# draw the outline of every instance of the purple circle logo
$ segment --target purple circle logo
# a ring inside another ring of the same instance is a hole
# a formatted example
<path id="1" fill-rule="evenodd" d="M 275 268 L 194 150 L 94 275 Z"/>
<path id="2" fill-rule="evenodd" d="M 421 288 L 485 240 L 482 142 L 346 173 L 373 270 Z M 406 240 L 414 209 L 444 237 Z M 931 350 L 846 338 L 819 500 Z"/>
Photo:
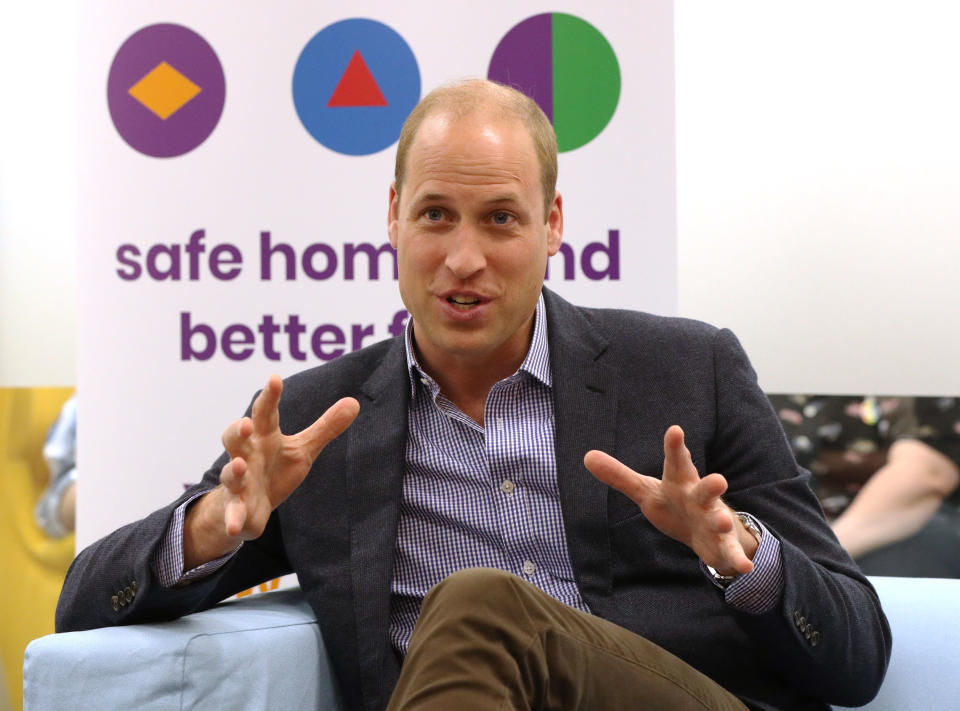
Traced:
<path id="1" fill-rule="evenodd" d="M 118 50 L 111 67 L 107 85 L 107 96 L 110 115 L 119 134 L 134 149 L 149 156 L 166 158 L 182 155 L 196 148 L 212 133 L 221 116 L 225 99 L 225 80 L 221 64 L 211 46 L 196 32 L 177 24 L 156 24 L 144 28 L 131 35 Z"/>

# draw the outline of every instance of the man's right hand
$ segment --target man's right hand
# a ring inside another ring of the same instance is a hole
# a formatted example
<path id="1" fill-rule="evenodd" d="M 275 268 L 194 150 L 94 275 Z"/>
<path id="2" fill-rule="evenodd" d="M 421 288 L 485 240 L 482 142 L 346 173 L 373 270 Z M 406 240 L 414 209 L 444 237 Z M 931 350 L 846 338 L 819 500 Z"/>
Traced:
<path id="1" fill-rule="evenodd" d="M 245 417 L 231 424 L 223 433 L 222 442 L 231 459 L 221 470 L 220 485 L 193 504 L 187 512 L 184 525 L 184 571 L 232 552 L 241 541 L 254 539 L 261 535 L 273 510 L 288 497 L 305 478 L 315 459 L 327 444 L 342 433 L 353 422 L 359 411 L 359 404 L 354 398 L 343 398 L 333 405 L 309 427 L 294 435 L 283 435 L 279 428 L 278 405 L 282 390 L 282 380 L 273 374 L 254 402 L 251 417 Z"/>

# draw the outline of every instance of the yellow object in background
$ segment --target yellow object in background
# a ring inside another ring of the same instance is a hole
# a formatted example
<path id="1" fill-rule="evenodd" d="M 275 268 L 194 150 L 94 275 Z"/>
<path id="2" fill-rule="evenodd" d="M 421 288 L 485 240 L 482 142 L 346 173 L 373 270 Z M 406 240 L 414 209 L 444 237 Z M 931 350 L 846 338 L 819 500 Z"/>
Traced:
<path id="1" fill-rule="evenodd" d="M 34 508 L 49 480 L 49 473 L 41 453 L 48 429 L 56 419 L 64 403 L 73 392 L 73 388 L 0 388 L 0 570 L 4 572 L 0 580 L 0 659 L 7 688 L 1 690 L 13 709 L 22 709 L 22 666 L 25 647 L 34 638 L 54 632 L 55 607 L 66 571 L 74 555 L 74 535 L 52 540 L 34 522 Z M 6 706 L 0 701 L 0 710 Z"/>

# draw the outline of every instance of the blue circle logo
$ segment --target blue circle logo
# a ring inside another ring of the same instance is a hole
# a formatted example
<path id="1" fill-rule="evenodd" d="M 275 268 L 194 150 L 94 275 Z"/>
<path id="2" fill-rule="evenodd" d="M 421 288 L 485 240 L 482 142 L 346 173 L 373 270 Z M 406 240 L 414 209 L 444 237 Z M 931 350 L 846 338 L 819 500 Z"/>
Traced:
<path id="1" fill-rule="evenodd" d="M 293 74 L 293 99 L 300 121 L 313 138 L 331 150 L 348 155 L 367 155 L 386 149 L 398 139 L 403 123 L 420 98 L 421 83 L 418 65 L 410 47 L 400 35 L 383 23 L 365 19 L 348 19 L 329 25 L 310 40 L 300 54 Z"/>

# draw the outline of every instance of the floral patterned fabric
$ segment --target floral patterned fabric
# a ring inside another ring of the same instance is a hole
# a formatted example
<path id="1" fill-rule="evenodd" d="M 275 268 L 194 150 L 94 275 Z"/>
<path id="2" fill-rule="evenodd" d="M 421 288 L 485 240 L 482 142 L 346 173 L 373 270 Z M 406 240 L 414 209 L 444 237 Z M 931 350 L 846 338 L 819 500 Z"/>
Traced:
<path id="1" fill-rule="evenodd" d="M 822 396 L 814 395 L 770 395 L 769 399 L 777 412 L 798 462 L 813 473 L 813 485 L 828 518 L 833 519 L 844 511 L 866 480 L 885 462 L 888 449 L 896 439 L 909 438 L 921 440 L 944 454 L 960 466 L 960 398 L 944 397 Z M 954 492 L 952 503 L 960 502 L 960 492 Z"/>

